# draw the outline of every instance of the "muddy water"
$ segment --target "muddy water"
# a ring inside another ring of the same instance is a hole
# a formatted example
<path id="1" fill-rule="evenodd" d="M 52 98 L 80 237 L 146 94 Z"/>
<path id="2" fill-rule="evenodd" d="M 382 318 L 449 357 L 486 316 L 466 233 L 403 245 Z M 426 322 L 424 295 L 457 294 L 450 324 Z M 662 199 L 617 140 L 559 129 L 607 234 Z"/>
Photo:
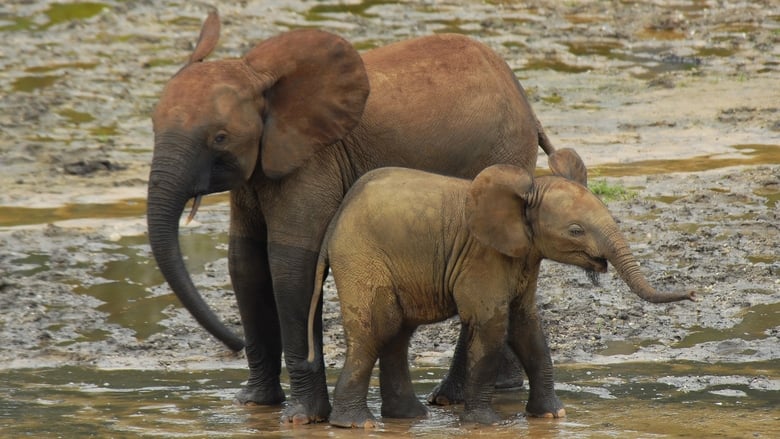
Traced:
<path id="1" fill-rule="evenodd" d="M 593 177 L 617 177 L 650 175 L 676 172 L 689 173 L 707 171 L 730 167 L 750 165 L 768 165 L 780 163 L 780 144 L 748 144 L 731 146 L 727 151 L 716 154 L 675 159 L 626 161 L 619 163 L 602 164 L 589 168 L 589 175 Z M 109 203 L 84 203 L 80 204 L 70 203 L 54 207 L 0 206 L 0 227 L 32 225 L 65 220 L 91 218 L 107 219 L 138 216 L 144 214 L 146 209 L 145 199 L 135 198 L 114 201 Z M 227 203 L 229 196 L 223 193 L 204 197 L 202 205 L 207 206 Z M 769 207 L 773 207 L 778 199 L 778 193 L 771 189 L 759 189 L 755 194 L 766 198 Z M 548 173 L 547 169 L 539 169 L 540 173 Z M 671 199 L 658 200 L 667 202 L 675 200 Z"/>
<path id="2" fill-rule="evenodd" d="M 769 145 L 757 144 L 755 145 L 735 145 L 730 148 L 739 154 L 727 153 L 699 156 L 677 159 L 655 160 L 646 160 L 631 162 L 598 165 L 589 170 L 589 174 L 597 176 L 604 176 L 619 177 L 637 175 L 648 175 L 675 172 L 699 172 L 734 166 L 770 164 L 780 163 L 780 145 Z"/>
<path id="3" fill-rule="evenodd" d="M 457 420 L 460 407 L 431 408 L 431 417 L 420 420 L 384 420 L 383 427 L 367 435 L 390 437 L 398 435 L 434 437 L 471 436 L 552 438 L 605 437 L 750 437 L 776 437 L 779 421 L 777 391 L 767 379 L 758 375 L 776 372 L 775 365 L 766 363 L 726 365 L 632 363 L 606 366 L 563 366 L 557 368 L 557 389 L 567 407 L 568 417 L 561 420 L 533 419 L 521 415 L 528 390 L 503 391 L 497 395 L 495 403 L 498 410 L 508 421 L 500 426 L 481 426 L 462 424 Z M 293 428 L 277 424 L 280 410 L 276 407 L 246 407 L 234 405 L 231 400 L 245 374 L 244 370 L 224 370 L 173 372 L 126 370 L 101 370 L 68 367 L 57 369 L 0 371 L 0 429 L 5 437 L 25 435 L 35 437 L 122 437 L 145 436 L 178 437 L 247 437 L 261 434 L 276 437 L 366 437 L 366 432 L 338 429 L 323 424 Z M 422 399 L 445 372 L 440 369 L 419 369 L 414 371 L 416 391 Z M 369 402 L 372 411 L 379 413 L 379 402 L 375 378 Z"/>
<path id="4" fill-rule="evenodd" d="M 408 421 L 386 420 L 383 427 L 367 435 L 393 437 L 398 435 L 434 437 L 464 436 L 525 437 L 695 437 L 714 434 L 724 437 L 774 437 L 780 425 L 780 381 L 777 361 L 707 364 L 682 361 L 612 363 L 603 365 L 583 364 L 556 365 L 556 386 L 569 414 L 564 420 L 529 419 L 521 415 L 528 389 L 500 392 L 495 399 L 496 408 L 509 421 L 499 426 L 461 425 L 458 420 L 459 407 L 431 408 L 430 419 Z M 0 370 L 0 431 L 4 436 L 74 437 L 92 435 L 99 437 L 249 437 L 261 434 L 277 437 L 341 437 L 366 436 L 365 432 L 341 430 L 323 424 L 293 428 L 278 425 L 279 407 L 246 407 L 234 405 L 231 399 L 246 377 L 246 369 L 217 369 L 177 371 L 129 369 L 121 370 L 67 366 L 37 369 Z M 94 276 L 106 282 L 81 285 L 74 281 L 74 293 L 93 296 L 104 303 L 97 308 L 108 315 L 105 321 L 132 330 L 139 341 L 166 330 L 159 322 L 168 317 L 163 311 L 178 304 L 173 295 L 149 295 L 150 290 L 164 281 L 150 264 L 145 236 L 127 236 L 115 241 L 110 253 L 124 256 L 107 262 Z M 673 346 L 680 349 L 704 343 L 763 338 L 780 320 L 780 303 L 748 307 L 742 322 L 728 329 L 694 328 Z M 193 275 L 201 274 L 204 266 L 225 258 L 225 234 L 185 232 L 180 239 Z M 422 399 L 444 375 L 444 368 L 414 368 L 413 373 L 418 394 Z M 598 356 L 629 355 L 657 341 L 621 341 L 610 343 Z M 31 274 L 46 268 L 51 263 L 46 255 L 37 255 L 18 261 Z M 111 340 L 111 331 L 98 331 L 80 334 L 79 343 Z M 379 413 L 379 400 L 375 377 L 370 400 L 372 411 Z M 121 216 L 125 210 L 104 209 L 106 217 Z M 335 383 L 337 369 L 330 368 L 329 384 Z"/>

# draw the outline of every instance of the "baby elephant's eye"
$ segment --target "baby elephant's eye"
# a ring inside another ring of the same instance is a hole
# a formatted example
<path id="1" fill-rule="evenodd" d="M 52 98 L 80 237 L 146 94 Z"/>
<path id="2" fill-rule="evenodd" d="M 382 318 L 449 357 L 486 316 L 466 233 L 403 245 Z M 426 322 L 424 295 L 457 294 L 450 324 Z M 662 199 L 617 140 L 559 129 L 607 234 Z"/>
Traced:
<path id="1" fill-rule="evenodd" d="M 227 136 L 226 134 L 221 132 L 222 133 L 218 133 L 214 138 L 214 143 L 218 145 L 222 144 L 223 143 L 227 140 Z"/>
<path id="2" fill-rule="evenodd" d="M 585 233 L 584 229 L 579 225 L 578 224 L 574 224 L 569 226 L 569 232 L 570 236 L 575 237 L 580 237 L 584 235 Z"/>

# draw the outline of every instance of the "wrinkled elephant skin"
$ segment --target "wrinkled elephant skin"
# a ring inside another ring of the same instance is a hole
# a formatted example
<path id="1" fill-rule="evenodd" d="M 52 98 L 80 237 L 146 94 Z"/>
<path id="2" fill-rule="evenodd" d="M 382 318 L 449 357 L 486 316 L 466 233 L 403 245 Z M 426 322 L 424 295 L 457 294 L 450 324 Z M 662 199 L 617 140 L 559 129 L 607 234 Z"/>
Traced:
<path id="1" fill-rule="evenodd" d="M 346 427 L 374 425 L 376 421 L 365 402 L 373 365 L 379 359 L 383 417 L 424 416 L 425 410 L 413 392 L 407 361 L 409 341 L 417 325 L 437 322 L 458 314 L 465 333 L 464 421 L 490 424 L 501 420 L 490 406 L 502 348 L 507 342 L 521 362 L 529 379 L 530 394 L 526 410 L 532 416 L 559 418 L 566 413 L 554 390 L 552 362 L 535 303 L 537 281 L 541 262 L 545 258 L 604 273 L 609 261 L 634 292 L 647 300 L 659 302 L 693 299 L 692 292 L 661 293 L 648 286 L 615 222 L 605 205 L 582 184 L 555 175 L 534 179 L 527 170 L 509 165 L 494 165 L 484 170 L 472 181 L 401 168 L 385 168 L 366 173 L 349 191 L 323 242 L 314 283 L 311 310 L 318 306 L 326 268 L 331 267 L 341 304 L 347 347 L 345 364 L 335 388 L 331 424 Z M 317 345 L 311 342 L 310 360 L 314 361 Z"/>
<path id="2" fill-rule="evenodd" d="M 243 326 L 250 376 L 244 389 L 237 396 L 238 401 L 277 405 L 286 399 L 279 382 L 282 351 L 290 377 L 290 396 L 282 418 L 293 423 L 326 420 L 330 410 L 321 351 L 321 333 L 317 338 L 317 361 L 307 363 L 306 318 L 317 257 L 325 230 L 349 187 L 364 173 L 383 166 L 402 166 L 470 179 L 490 164 L 507 163 L 532 171 L 540 145 L 548 155 L 563 157 L 554 161 L 567 175 L 585 167 L 567 160 L 577 155 L 554 150 L 529 105 L 524 92 L 506 63 L 487 47 L 461 35 L 437 35 L 400 42 L 359 54 L 349 43 L 336 35 L 313 29 L 290 31 L 261 42 L 239 59 L 204 61 L 218 43 L 220 22 L 215 12 L 205 22 L 198 42 L 187 64 L 168 81 L 153 114 L 155 144 L 149 179 L 147 220 L 152 251 L 163 275 L 177 296 L 203 327 L 233 350 L 244 348 L 244 341 L 225 327 L 199 294 L 184 264 L 178 240 L 179 219 L 188 200 L 219 191 L 231 191 L 229 267 Z"/>

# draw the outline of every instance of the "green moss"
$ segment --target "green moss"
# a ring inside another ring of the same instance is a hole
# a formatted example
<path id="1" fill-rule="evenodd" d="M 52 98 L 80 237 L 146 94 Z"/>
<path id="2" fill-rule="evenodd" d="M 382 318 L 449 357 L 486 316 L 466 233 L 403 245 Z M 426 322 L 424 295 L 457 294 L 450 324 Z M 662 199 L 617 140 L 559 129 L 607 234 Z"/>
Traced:
<path id="1" fill-rule="evenodd" d="M 563 102 L 563 97 L 557 93 L 553 93 L 553 94 L 548 96 L 542 97 L 541 100 L 550 104 L 559 104 Z"/>
<path id="2" fill-rule="evenodd" d="M 604 179 L 597 179 L 589 182 L 588 186 L 593 193 L 605 201 L 624 200 L 629 200 L 635 198 L 638 194 L 634 191 L 626 188 L 620 185 L 614 185 L 610 184 Z"/>
<path id="3" fill-rule="evenodd" d="M 42 76 L 26 76 L 17 78 L 12 85 L 12 90 L 19 92 L 32 92 L 36 90 L 48 87 L 54 84 L 60 76 L 50 75 L 46 75 Z"/>
<path id="4" fill-rule="evenodd" d="M 10 17 L 11 24 L 0 27 L 0 31 L 42 30 L 61 23 L 90 18 L 98 14 L 108 6 L 104 4 L 91 2 L 75 2 L 71 3 L 52 3 L 47 10 L 43 12 L 49 20 L 44 24 L 36 24 L 34 19 L 27 17 Z"/>
<path id="5" fill-rule="evenodd" d="M 94 116 L 88 113 L 78 111 L 71 109 L 64 109 L 59 111 L 58 110 L 58 114 L 67 120 L 69 123 L 77 125 L 83 123 L 87 123 L 96 120 Z"/>
<path id="6" fill-rule="evenodd" d="M 44 27 L 52 26 L 60 23 L 89 18 L 98 14 L 107 6 L 99 3 L 79 2 L 75 3 L 55 3 L 50 6 L 46 13 L 50 21 Z"/>

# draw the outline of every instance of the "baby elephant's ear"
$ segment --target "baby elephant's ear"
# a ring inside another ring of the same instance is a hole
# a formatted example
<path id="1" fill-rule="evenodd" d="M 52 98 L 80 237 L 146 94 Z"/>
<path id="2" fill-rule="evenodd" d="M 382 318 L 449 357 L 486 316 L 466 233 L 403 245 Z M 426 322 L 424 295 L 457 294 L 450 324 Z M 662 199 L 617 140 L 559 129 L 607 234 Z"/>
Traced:
<path id="1" fill-rule="evenodd" d="M 470 230 L 480 242 L 495 249 L 508 256 L 518 257 L 526 253 L 530 246 L 529 235 L 524 214 L 527 197 L 533 186 L 532 176 L 524 169 L 510 165 L 494 165 L 483 170 L 474 180 L 466 200 L 465 209 L 466 221 Z"/>
<path id="2" fill-rule="evenodd" d="M 587 187 L 587 169 L 582 159 L 574 149 L 568 148 L 563 148 L 551 154 L 548 159 L 548 164 L 554 175 L 560 176 L 570 180 L 575 181 Z"/>

